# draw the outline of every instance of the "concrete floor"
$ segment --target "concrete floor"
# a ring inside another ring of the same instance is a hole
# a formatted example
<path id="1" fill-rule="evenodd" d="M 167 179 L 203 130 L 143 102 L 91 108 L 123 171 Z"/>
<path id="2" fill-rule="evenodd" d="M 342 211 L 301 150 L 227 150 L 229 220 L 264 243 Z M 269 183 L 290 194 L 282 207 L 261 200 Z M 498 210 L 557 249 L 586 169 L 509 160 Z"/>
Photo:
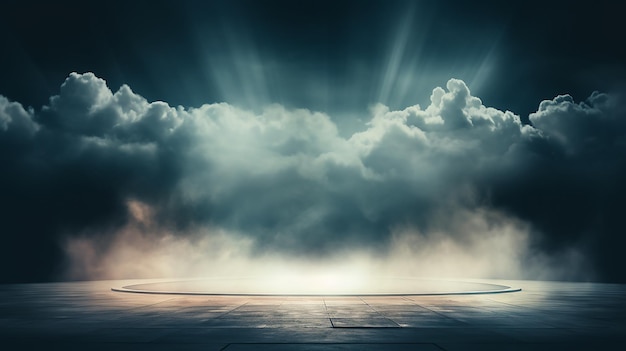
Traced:
<path id="1" fill-rule="evenodd" d="M 259 350 L 569 350 L 604 349 L 626 350 L 626 285 L 521 281 L 510 282 L 486 281 L 522 288 L 521 292 L 480 295 L 369 297 L 231 296 L 193 296 L 136 294 L 110 291 L 110 287 L 138 283 L 130 281 L 101 281 L 45 284 L 0 285 L 0 344 L 3 350 L 21 350 L 34 347 L 46 349 L 81 350 L 215 350 L 236 351 Z"/>

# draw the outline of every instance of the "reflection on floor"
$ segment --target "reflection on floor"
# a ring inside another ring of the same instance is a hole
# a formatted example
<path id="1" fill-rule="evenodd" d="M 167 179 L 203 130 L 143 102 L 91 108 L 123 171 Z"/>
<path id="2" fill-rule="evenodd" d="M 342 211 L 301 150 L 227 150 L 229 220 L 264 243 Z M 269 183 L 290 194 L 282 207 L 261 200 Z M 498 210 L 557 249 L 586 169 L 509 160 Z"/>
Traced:
<path id="1" fill-rule="evenodd" d="M 113 292 L 109 287 L 138 283 L 130 281 L 106 281 L 45 284 L 0 285 L 0 343 L 3 350 L 28 348 L 38 346 L 46 349 L 89 350 L 221 350 L 232 351 L 255 350 L 574 350 L 607 348 L 626 350 L 626 285 L 521 281 L 493 283 L 523 288 L 521 292 L 487 295 L 365 297 L 287 296 L 260 297 L 248 296 L 203 296 L 153 295 Z"/>
<path id="2" fill-rule="evenodd" d="M 123 292 L 164 293 L 194 295 L 322 295 L 360 295 L 364 296 L 381 295 L 446 295 L 452 292 L 456 294 L 493 293 L 519 291 L 520 289 L 507 286 L 475 281 L 466 281 L 435 279 L 425 279 L 402 277 L 380 277 L 372 276 L 366 277 L 334 276 L 308 276 L 293 276 L 269 277 L 269 279 L 251 278 L 223 278 L 176 280 L 160 280 L 156 282 L 147 282 L 119 287 L 112 287 L 113 290 Z"/>

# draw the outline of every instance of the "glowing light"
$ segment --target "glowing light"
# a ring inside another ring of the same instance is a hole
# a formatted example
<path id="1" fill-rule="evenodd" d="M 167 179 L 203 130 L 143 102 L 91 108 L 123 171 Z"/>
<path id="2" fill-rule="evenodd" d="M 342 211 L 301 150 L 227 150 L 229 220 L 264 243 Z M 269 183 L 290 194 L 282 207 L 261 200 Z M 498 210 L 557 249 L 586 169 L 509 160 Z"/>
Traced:
<path id="1" fill-rule="evenodd" d="M 328 295 L 341 296 L 392 295 L 430 295 L 499 293 L 519 291 L 520 290 L 488 281 L 463 281 L 402 278 L 350 276 L 333 274 L 320 274 L 318 275 L 283 276 L 246 278 L 212 278 L 188 280 L 155 281 L 151 282 L 140 281 L 121 287 L 114 287 L 112 290 L 122 292 L 202 295 Z"/>

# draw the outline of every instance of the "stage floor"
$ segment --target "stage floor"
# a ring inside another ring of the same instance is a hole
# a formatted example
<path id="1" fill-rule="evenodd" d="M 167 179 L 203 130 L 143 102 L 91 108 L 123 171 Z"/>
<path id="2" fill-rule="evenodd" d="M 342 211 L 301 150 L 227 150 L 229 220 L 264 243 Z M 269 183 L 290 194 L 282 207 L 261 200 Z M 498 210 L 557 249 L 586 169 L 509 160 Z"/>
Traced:
<path id="1" fill-rule="evenodd" d="M 111 291 L 112 287 L 147 283 L 143 281 L 111 281 L 0 285 L 0 344 L 3 350 L 20 350 L 32 347 L 69 350 L 215 350 L 235 351 L 256 350 L 547 350 L 626 349 L 626 285 L 525 281 L 501 281 L 485 280 L 484 283 L 504 285 L 523 289 L 519 292 L 480 295 L 404 296 L 200 296 L 144 294 Z"/>

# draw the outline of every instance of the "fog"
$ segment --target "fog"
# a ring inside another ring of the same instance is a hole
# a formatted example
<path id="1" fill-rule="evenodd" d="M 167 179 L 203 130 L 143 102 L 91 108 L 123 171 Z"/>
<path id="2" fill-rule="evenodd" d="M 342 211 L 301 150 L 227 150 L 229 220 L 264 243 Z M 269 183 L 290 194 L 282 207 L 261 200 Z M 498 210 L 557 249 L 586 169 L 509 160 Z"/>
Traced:
<path id="1" fill-rule="evenodd" d="M 418 293 L 468 289 L 462 282 L 478 278 L 523 279 L 588 279 L 592 276 L 584 257 L 575 251 L 568 252 L 559 257 L 549 257 L 531 248 L 529 226 L 488 209 L 459 210 L 452 215 L 446 213 L 448 230 L 425 232 L 406 226 L 394 227 L 390 244 L 382 249 L 373 247 L 369 250 L 345 248 L 328 256 L 308 259 L 276 251 L 260 253 L 254 251 L 255 243 L 249 237 L 217 228 L 199 228 L 183 235 L 163 230 L 152 218 L 154 213 L 149 206 L 135 201 L 129 201 L 127 207 L 133 218 L 126 226 L 115 233 L 104 233 L 66 238 L 65 249 L 68 255 L 66 279 L 92 280 L 158 278 L 173 282 L 174 291 L 216 292 L 233 294 L 246 293 L 327 294 Z"/>
<path id="2" fill-rule="evenodd" d="M 228 103 L 208 104 L 189 108 L 148 101 L 125 84 L 115 92 L 92 73 L 71 73 L 47 105 L 35 110 L 0 96 L 0 161 L 6 166 L 0 177 L 5 239 L 2 258 L 18 264 L 24 272 L 8 271 L 8 275 L 47 271 L 40 262 L 53 263 L 62 279 L 294 275 L 391 276 L 617 280 L 624 275 L 618 264 L 624 238 L 619 234 L 626 165 L 624 158 L 626 129 L 624 95 L 595 92 L 579 104 L 568 94 L 540 102 L 525 124 L 516 113 L 486 106 L 461 79 L 449 79 L 444 87 L 432 88 L 428 106 L 412 105 L 398 111 L 379 103 L 372 105 L 356 132 L 342 131 L 331 114 L 273 104 L 254 112 Z"/>

